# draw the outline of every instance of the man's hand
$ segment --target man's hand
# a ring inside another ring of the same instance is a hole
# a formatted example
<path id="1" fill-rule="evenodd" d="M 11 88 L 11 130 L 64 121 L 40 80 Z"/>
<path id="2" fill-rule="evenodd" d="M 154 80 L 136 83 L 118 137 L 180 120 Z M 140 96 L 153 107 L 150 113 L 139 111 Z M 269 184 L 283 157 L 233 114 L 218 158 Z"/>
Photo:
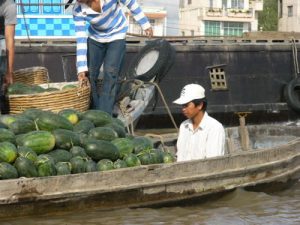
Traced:
<path id="1" fill-rule="evenodd" d="M 153 31 L 152 27 L 149 28 L 145 30 L 146 35 L 150 38 L 153 36 Z"/>
<path id="2" fill-rule="evenodd" d="M 86 76 L 87 72 L 80 72 L 78 75 L 78 80 L 81 87 L 83 84 L 87 84 L 88 82 L 88 77 Z"/>
<path id="3" fill-rule="evenodd" d="M 13 74 L 9 72 L 7 72 L 3 80 L 3 82 L 2 86 L 3 90 L 7 90 L 8 86 L 13 83 Z"/>

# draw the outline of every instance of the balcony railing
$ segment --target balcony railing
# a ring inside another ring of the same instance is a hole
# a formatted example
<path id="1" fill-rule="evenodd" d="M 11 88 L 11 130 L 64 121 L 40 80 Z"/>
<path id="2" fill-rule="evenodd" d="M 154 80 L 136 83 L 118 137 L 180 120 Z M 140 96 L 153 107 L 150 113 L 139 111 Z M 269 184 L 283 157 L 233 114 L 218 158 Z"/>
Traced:
<path id="1" fill-rule="evenodd" d="M 206 16 L 211 16 L 215 17 L 216 16 L 218 17 L 223 16 L 224 13 L 222 8 L 208 8 L 206 11 Z"/>
<path id="2" fill-rule="evenodd" d="M 229 8 L 225 9 L 221 8 L 207 8 L 205 12 L 205 15 L 208 17 L 228 17 L 245 18 L 249 18 L 253 17 L 253 9 L 233 9 Z"/>
<path id="3" fill-rule="evenodd" d="M 243 9 L 227 9 L 227 16 L 230 17 L 245 18 L 251 18 L 253 16 L 252 9 L 247 10 Z"/>

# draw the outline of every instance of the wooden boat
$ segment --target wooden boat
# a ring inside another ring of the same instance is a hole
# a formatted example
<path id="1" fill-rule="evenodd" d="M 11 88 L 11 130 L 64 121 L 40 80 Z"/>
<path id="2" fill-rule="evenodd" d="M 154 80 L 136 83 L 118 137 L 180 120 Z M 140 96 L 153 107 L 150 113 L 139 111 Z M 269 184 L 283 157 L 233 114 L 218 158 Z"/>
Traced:
<path id="1" fill-rule="evenodd" d="M 20 215 L 58 213 L 73 210 L 86 210 L 93 206 L 99 209 L 110 209 L 126 207 L 146 207 L 177 203 L 186 200 L 194 200 L 206 196 L 210 196 L 239 188 L 258 187 L 263 184 L 282 183 L 299 179 L 300 175 L 300 126 L 257 125 L 255 126 L 227 128 L 227 152 L 225 156 L 201 160 L 197 160 L 167 164 L 159 164 L 114 170 L 110 171 L 37 178 L 23 178 L 0 181 L 0 217 L 15 217 Z M 172 148 L 175 135 L 163 135 L 163 144 L 167 147 Z"/>
<path id="2" fill-rule="evenodd" d="M 250 111 L 254 114 L 248 120 L 255 124 L 264 115 L 264 122 L 285 121 L 298 118 L 299 114 L 290 106 L 300 106 L 298 89 L 299 83 L 295 86 L 293 81 L 299 76 L 298 66 L 300 58 L 299 50 L 300 37 L 299 33 L 267 32 L 255 32 L 253 33 L 246 33 L 241 37 L 209 37 L 205 36 L 191 37 L 184 36 L 178 37 L 162 37 L 170 42 L 175 49 L 176 53 L 173 66 L 159 83 L 162 92 L 169 107 L 177 122 L 183 119 L 180 106 L 172 103 L 178 96 L 183 86 L 190 83 L 199 83 L 205 88 L 207 97 L 209 101 L 208 112 L 224 124 L 233 126 L 232 119 L 234 113 L 238 111 Z M 33 39 L 29 49 L 26 40 L 17 40 L 16 47 L 16 69 L 37 65 L 48 67 L 51 80 L 58 82 L 62 80 L 63 68 L 60 57 L 76 52 L 75 42 L 71 40 L 41 40 Z M 143 128 L 165 128 L 171 126 L 164 102 L 158 97 L 155 109 L 152 104 L 147 106 L 141 118 Z M 127 37 L 127 49 L 123 71 L 127 70 L 137 54 L 145 45 L 147 38 Z M 286 86 L 293 94 L 285 95 Z M 76 70 L 74 65 L 70 70 Z"/>

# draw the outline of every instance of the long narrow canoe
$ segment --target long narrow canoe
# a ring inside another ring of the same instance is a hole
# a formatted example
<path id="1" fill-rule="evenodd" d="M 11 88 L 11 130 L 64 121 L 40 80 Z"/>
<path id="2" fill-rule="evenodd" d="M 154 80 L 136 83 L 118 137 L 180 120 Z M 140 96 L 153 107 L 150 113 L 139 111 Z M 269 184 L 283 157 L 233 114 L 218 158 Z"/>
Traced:
<path id="1" fill-rule="evenodd" d="M 107 171 L 60 176 L 36 178 L 23 178 L 0 181 L 0 217 L 6 217 L 35 214 L 43 214 L 65 212 L 71 210 L 84 210 L 94 207 L 101 209 L 109 209 L 127 207 L 144 207 L 175 203 L 184 200 L 196 199 L 213 194 L 230 191 L 240 187 L 254 187 L 260 184 L 267 184 L 275 182 L 286 182 L 299 179 L 300 175 L 300 126 L 278 126 L 262 125 L 247 127 L 249 140 L 247 145 L 241 143 L 241 132 L 238 127 L 227 129 L 227 152 L 225 156 L 212 158 L 204 160 L 196 160 L 184 162 L 167 164 L 159 164 Z"/>

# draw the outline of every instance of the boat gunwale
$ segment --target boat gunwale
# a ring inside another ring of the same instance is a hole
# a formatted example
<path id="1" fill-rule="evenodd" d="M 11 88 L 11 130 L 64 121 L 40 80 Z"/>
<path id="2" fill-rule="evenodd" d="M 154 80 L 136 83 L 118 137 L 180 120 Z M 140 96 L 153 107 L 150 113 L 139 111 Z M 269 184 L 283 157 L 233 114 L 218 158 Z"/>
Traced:
<path id="1" fill-rule="evenodd" d="M 249 171 L 253 173 L 259 169 L 263 171 L 263 168 L 276 168 L 276 165 L 283 165 L 284 168 L 289 169 L 288 165 L 293 165 L 291 163 L 300 159 L 300 152 L 296 150 L 300 148 L 300 137 L 285 144 L 269 149 L 252 150 L 219 157 L 199 160 L 195 160 L 184 162 L 178 162 L 170 164 L 157 164 L 132 168 L 125 168 L 121 170 L 117 170 L 109 171 L 67 175 L 63 176 L 43 177 L 5 180 L 0 181 L 0 188 L 1 192 L 5 191 L 4 184 L 11 191 L 11 195 L 4 195 L 7 197 L 0 199 L 0 205 L 11 203 L 31 201 L 33 196 L 41 200 L 46 200 L 57 199 L 61 196 L 74 198 L 75 197 L 86 196 L 96 194 L 122 191 L 140 188 L 149 188 L 157 186 L 169 185 L 203 180 L 208 180 L 212 178 L 229 177 L 233 173 L 244 175 Z M 105 185 L 111 174 L 119 174 L 120 177 L 130 173 L 140 173 L 140 179 L 147 173 L 154 177 L 159 174 L 161 178 L 161 172 L 168 173 L 178 166 L 177 170 L 183 169 L 189 166 L 191 171 L 183 171 L 186 175 L 194 171 L 193 165 L 201 164 L 200 168 L 215 168 L 215 165 L 223 164 L 223 168 L 218 168 L 219 171 L 215 171 L 210 173 L 204 173 L 194 176 L 184 176 L 184 174 L 179 178 L 173 175 L 159 182 L 151 180 L 142 180 L 142 184 L 137 181 L 133 184 L 116 185 L 114 188 L 110 185 Z M 54 182 L 58 183 L 70 180 L 71 183 L 84 177 L 86 181 L 91 180 L 98 182 L 104 178 L 103 187 L 102 189 L 97 186 L 89 190 L 82 188 L 87 184 L 83 182 L 70 190 L 64 192 L 59 189 L 56 192 L 52 190 L 43 193 L 37 192 L 36 194 L 32 193 L 27 196 L 25 192 L 22 197 L 22 188 L 28 185 L 40 185 Z M 250 158 L 252 160 L 248 160 L 249 165 L 245 165 L 241 167 L 230 168 L 240 160 Z M 260 162 L 256 167 L 254 162 L 263 158 L 267 158 L 265 162 Z M 271 161 L 270 154 L 273 154 L 281 160 Z M 234 186 L 246 186 L 246 184 L 234 184 Z M 300 168 L 293 169 L 295 174 Z M 273 177 L 268 180 L 275 180 L 277 177 Z M 18 192 L 18 185 L 21 186 L 19 194 Z M 260 181 L 256 180 L 252 182 L 254 184 Z M 224 171 L 224 168 L 231 166 Z M 265 182 L 264 178 L 260 182 Z M 285 172 L 290 175 L 294 174 Z M 68 177 L 69 179 L 64 179 Z"/>

